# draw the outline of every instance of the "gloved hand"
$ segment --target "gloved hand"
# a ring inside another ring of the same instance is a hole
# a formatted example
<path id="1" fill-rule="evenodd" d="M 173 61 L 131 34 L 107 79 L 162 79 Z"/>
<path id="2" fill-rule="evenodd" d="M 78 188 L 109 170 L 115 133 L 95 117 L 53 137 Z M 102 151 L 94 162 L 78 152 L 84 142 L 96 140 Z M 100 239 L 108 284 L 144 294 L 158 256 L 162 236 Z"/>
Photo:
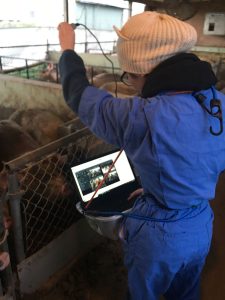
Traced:
<path id="1" fill-rule="evenodd" d="M 127 200 L 129 201 L 133 199 L 134 198 L 136 198 L 142 195 L 140 194 L 143 194 L 143 188 L 140 188 L 136 190 L 130 194 Z"/>
<path id="2" fill-rule="evenodd" d="M 59 37 L 59 41 L 61 48 L 62 51 L 70 49 L 70 50 L 74 50 L 75 40 L 75 32 L 72 26 L 66 22 L 62 22 L 58 25 Z"/>

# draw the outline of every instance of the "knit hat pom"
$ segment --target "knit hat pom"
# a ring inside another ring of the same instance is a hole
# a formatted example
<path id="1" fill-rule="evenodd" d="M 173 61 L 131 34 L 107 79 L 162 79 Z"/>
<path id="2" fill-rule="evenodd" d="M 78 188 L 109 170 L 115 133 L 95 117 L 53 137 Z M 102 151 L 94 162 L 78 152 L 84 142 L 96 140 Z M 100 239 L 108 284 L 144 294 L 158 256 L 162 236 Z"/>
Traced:
<path id="1" fill-rule="evenodd" d="M 136 15 L 130 18 L 120 30 L 114 26 L 114 29 L 118 35 L 117 48 L 117 54 L 120 66 L 122 70 L 130 73 L 141 74 L 148 74 L 161 62 L 178 53 L 189 51 L 196 43 L 197 39 L 197 34 L 195 29 L 191 25 L 168 15 L 148 11 Z"/>

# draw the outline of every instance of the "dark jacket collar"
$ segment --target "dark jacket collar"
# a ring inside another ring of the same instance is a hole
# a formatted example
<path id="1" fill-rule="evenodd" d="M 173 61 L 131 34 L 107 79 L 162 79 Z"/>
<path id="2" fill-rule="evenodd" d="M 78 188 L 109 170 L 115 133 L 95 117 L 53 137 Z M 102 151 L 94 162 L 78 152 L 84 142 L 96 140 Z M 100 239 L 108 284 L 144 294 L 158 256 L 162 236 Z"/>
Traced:
<path id="1" fill-rule="evenodd" d="M 202 90 L 209 89 L 211 86 L 216 84 L 217 80 L 215 75 L 210 64 L 205 61 L 201 61 L 196 55 L 188 53 L 181 53 L 170 58 L 158 65 L 151 73 L 147 75 L 146 81 L 142 91 L 142 97 L 146 98 L 154 96 L 161 92 L 170 91 L 194 91 L 196 92 Z"/>

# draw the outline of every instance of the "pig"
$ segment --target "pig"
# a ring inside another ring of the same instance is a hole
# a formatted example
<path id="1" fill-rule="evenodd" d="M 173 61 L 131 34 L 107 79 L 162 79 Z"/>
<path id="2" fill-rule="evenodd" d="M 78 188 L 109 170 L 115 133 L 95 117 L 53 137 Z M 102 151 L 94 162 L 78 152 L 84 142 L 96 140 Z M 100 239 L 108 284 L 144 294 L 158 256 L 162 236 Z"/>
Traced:
<path id="1" fill-rule="evenodd" d="M 31 255 L 49 242 L 58 234 L 62 232 L 62 228 L 65 228 L 66 224 L 70 225 L 73 219 L 76 215 L 75 203 L 78 198 L 77 193 L 75 190 L 75 185 L 70 182 L 69 173 L 64 173 L 60 160 L 57 155 L 53 155 L 22 170 L 19 174 L 21 191 L 23 189 L 22 203 L 23 210 L 22 217 L 24 224 L 25 231 L 24 232 L 25 236 L 24 237 L 26 249 L 25 250 L 27 255 Z"/>
<path id="2" fill-rule="evenodd" d="M 57 196 L 65 197 L 70 194 L 65 178 L 61 171 L 62 166 L 66 160 L 66 156 L 61 158 L 59 154 L 55 154 L 48 158 L 47 158 L 35 164 L 28 165 L 28 166 L 18 172 L 18 178 L 20 183 L 21 189 L 25 191 L 25 197 L 29 199 L 28 194 L 31 195 L 36 194 L 42 198 L 52 197 L 54 201 Z M 0 150 L 0 195 L 7 191 L 8 185 L 8 174 L 4 168 L 4 163 L 12 160 L 30 151 L 37 149 L 39 146 L 20 126 L 10 121 L 0 121 L 0 141 L 1 145 Z"/>
<path id="3" fill-rule="evenodd" d="M 10 119 L 20 125 L 24 130 L 30 134 L 33 138 L 40 146 L 45 145 L 61 137 L 59 136 L 58 128 L 64 124 L 63 120 L 59 116 L 52 112 L 46 109 L 34 108 L 35 109 L 20 110 L 16 112 L 11 115 Z"/>
<path id="4" fill-rule="evenodd" d="M 48 63 L 47 67 L 40 73 L 40 80 L 45 81 L 56 83 L 59 83 L 60 81 L 59 73 L 57 67 L 57 65 L 53 63 Z"/>
<path id="5" fill-rule="evenodd" d="M 216 88 L 221 91 L 221 90 L 225 89 L 225 80 L 219 80 L 216 84 Z"/>
<path id="6" fill-rule="evenodd" d="M 17 110 L 16 109 L 12 107 L 8 107 L 1 105 L 0 108 L 0 120 L 7 120 L 11 115 L 13 113 Z"/>
<path id="7" fill-rule="evenodd" d="M 102 74 L 95 75 L 93 78 L 93 85 L 98 88 L 102 86 L 104 84 L 108 82 L 111 82 L 117 80 L 115 81 L 119 81 L 120 80 L 120 76 L 118 74 L 114 74 L 114 75 L 111 73 L 100 73 Z"/>
<path id="8" fill-rule="evenodd" d="M 86 71 L 86 75 L 91 85 L 92 84 L 93 86 L 93 80 L 94 76 L 101 74 L 105 74 L 107 73 L 105 69 L 104 71 L 104 69 L 100 67 L 86 66 L 85 67 Z"/>
<path id="9" fill-rule="evenodd" d="M 61 171 L 61 167 L 65 162 L 66 158 L 65 156 L 62 160 L 59 155 L 55 154 L 48 158 L 45 159 L 40 162 L 28 166 L 24 169 L 18 171 L 18 176 L 22 191 L 23 190 L 28 194 L 36 193 L 42 197 L 52 197 L 54 201 L 57 196 L 65 197 L 69 195 L 69 190 L 67 186 L 65 178 Z M 8 174 L 4 168 L 4 162 L 10 161 L 20 156 L 21 155 L 34 150 L 38 148 L 39 146 L 35 140 L 18 125 L 12 121 L 6 120 L 0 122 L 0 141 L 1 145 L 0 150 L 0 195 L 7 191 L 8 185 Z"/>
<path id="10" fill-rule="evenodd" d="M 64 123 L 63 125 L 59 127 L 58 131 L 61 137 L 65 136 L 80 130 L 85 128 L 85 125 L 81 122 L 79 118 L 77 117 L 78 118 L 74 118 L 69 121 Z"/>
<path id="11" fill-rule="evenodd" d="M 120 98 L 129 98 L 129 97 L 137 95 L 136 89 L 135 91 L 131 86 L 128 86 L 121 82 L 117 82 L 117 96 L 115 93 L 116 89 L 116 85 L 115 82 L 111 81 L 104 84 L 99 88 L 104 89 L 106 90 L 115 96 L 119 97 Z"/>
<path id="12" fill-rule="evenodd" d="M 38 146 L 36 142 L 18 125 L 15 122 L 7 120 L 0 120 L 0 141 L 1 145 L 0 150 L 0 196 L 7 192 L 8 184 L 8 177 L 7 173 L 3 168 L 3 162 L 12 160 L 18 156 L 30 151 L 34 150 Z M 7 203 L 5 203 L 1 206 L 3 218 L 3 225 L 6 230 L 9 230 L 12 224 L 12 221 Z M 4 270 L 8 266 L 10 262 L 9 254 L 4 251 L 0 251 L 0 270 Z"/>
<path id="13" fill-rule="evenodd" d="M 0 151 L 0 195 L 7 190 L 8 183 L 7 180 L 7 173 L 3 171 L 4 163 L 14 159 L 21 155 L 22 155 L 30 151 L 34 150 L 38 147 L 38 143 L 16 123 L 12 121 L 6 120 L 2 120 L 0 123 L 0 145 L 1 143 Z"/>
<path id="14" fill-rule="evenodd" d="M 3 168 L 3 162 L 5 161 L 9 161 L 25 153 L 33 150 L 37 148 L 38 147 L 38 143 L 26 132 L 22 129 L 23 128 L 14 122 L 15 121 L 9 120 L 1 120 L 0 123 L 0 145 L 1 143 L 0 152 L 0 172 Z"/>
<path id="15" fill-rule="evenodd" d="M 17 175 L 21 191 L 23 191 L 23 199 L 26 199 L 28 201 L 33 201 L 35 202 L 42 201 L 46 204 L 46 201 L 54 202 L 60 198 L 65 198 L 71 195 L 71 191 L 67 183 L 66 179 L 66 175 L 63 174 L 60 159 L 57 155 L 53 155 L 50 157 L 48 157 L 38 162 L 33 164 L 29 164 L 22 169 L 17 171 Z M 8 174 L 6 170 L 4 170 L 0 173 L 0 177 L 1 185 L 0 183 L 1 191 L 3 192 L 7 191 L 8 185 Z"/>
<path id="16" fill-rule="evenodd" d="M 24 234 L 24 239 L 26 242 L 26 254 L 32 254 L 39 246 L 39 235 L 41 235 L 40 239 L 46 241 L 43 237 L 47 230 L 54 233 L 58 230 L 62 230 L 62 226 L 59 226 L 59 222 L 67 223 L 69 220 L 62 220 L 63 215 L 66 219 L 69 214 L 71 219 L 72 214 L 76 212 L 74 202 L 76 198 L 76 193 L 74 185 L 69 180 L 69 176 L 63 171 L 63 167 L 67 162 L 68 158 L 66 153 L 55 153 L 47 156 L 40 161 L 29 163 L 22 168 L 17 170 L 16 177 L 17 175 L 20 191 L 23 193 L 20 195 L 18 190 L 18 198 L 21 198 L 21 205 L 22 213 L 21 215 L 25 229 Z M 21 127 L 12 121 L 0 121 L 0 141 L 1 145 L 0 152 L 0 160 L 2 164 L 2 168 L 0 174 L 0 196 L 4 199 L 7 194 L 8 188 L 8 172 L 6 168 L 3 168 L 3 161 L 9 161 L 21 155 L 40 147 Z M 5 227 L 9 228 L 12 222 L 10 213 L 5 200 L 4 205 L 3 218 Z M 4 268 L 9 264 L 7 254 L 0 252 L 0 262 Z M 49 240 L 53 237 L 50 233 Z"/>
<path id="17" fill-rule="evenodd" d="M 20 185 L 21 189 L 25 192 L 24 197 L 28 200 L 32 198 L 35 199 L 35 202 L 41 200 L 45 202 L 50 201 L 55 202 L 59 198 L 64 198 L 69 196 L 71 192 L 66 180 L 65 176 L 62 171 L 62 162 L 66 160 L 66 157 L 61 159 L 58 155 L 54 154 L 46 158 L 41 161 L 34 164 L 28 166 L 19 172 L 19 177 Z"/>
<path id="18" fill-rule="evenodd" d="M 39 250 L 41 246 L 52 240 L 53 236 L 57 233 L 61 233 L 60 231 L 69 220 L 63 220 L 63 215 L 65 218 L 70 214 L 71 219 L 73 204 L 77 196 L 72 196 L 74 192 L 67 181 L 66 175 L 63 174 L 60 169 L 54 161 L 55 158 L 48 158 L 31 165 L 29 164 L 25 168 L 18 171 L 17 176 L 22 196 L 18 195 L 21 204 L 21 215 L 24 231 L 23 230 L 25 245 L 24 243 L 26 255 L 30 255 Z M 9 224 L 9 218 L 6 214 L 5 219 Z"/>

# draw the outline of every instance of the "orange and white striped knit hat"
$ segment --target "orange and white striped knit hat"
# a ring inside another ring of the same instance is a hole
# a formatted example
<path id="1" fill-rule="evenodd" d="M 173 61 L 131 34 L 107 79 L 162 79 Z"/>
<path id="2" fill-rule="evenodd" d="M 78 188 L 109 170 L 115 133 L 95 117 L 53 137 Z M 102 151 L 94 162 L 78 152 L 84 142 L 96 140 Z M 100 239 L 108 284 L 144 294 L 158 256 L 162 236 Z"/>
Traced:
<path id="1" fill-rule="evenodd" d="M 193 26 L 169 15 L 150 11 L 146 11 L 130 18 L 120 30 L 114 26 L 114 28 L 118 36 L 117 47 L 117 54 L 119 63 L 122 70 L 129 73 L 140 74 L 148 74 L 161 62 L 179 53 L 188 51 L 196 44 L 197 38 L 197 33 Z"/>

